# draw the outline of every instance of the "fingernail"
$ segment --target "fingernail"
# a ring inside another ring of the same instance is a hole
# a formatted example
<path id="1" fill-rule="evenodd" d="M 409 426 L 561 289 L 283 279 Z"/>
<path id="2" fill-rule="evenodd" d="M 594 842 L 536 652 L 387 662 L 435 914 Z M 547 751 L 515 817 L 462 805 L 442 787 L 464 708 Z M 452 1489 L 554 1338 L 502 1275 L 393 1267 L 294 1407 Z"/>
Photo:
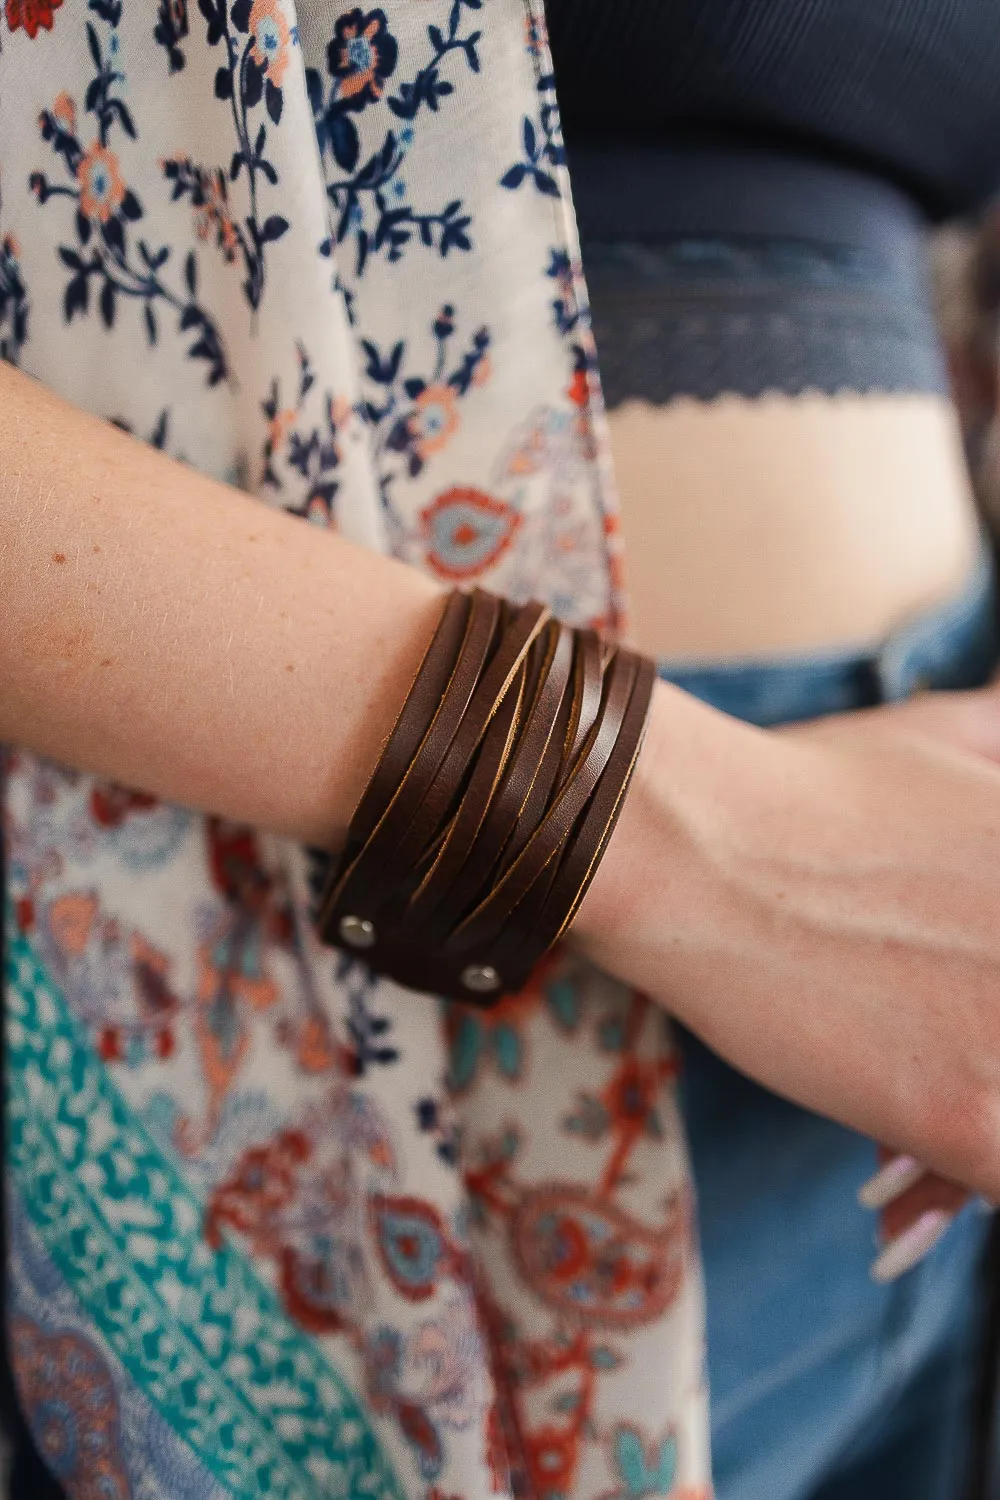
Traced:
<path id="1" fill-rule="evenodd" d="M 901 1155 L 894 1157 L 861 1187 L 858 1193 L 858 1201 L 864 1207 L 874 1210 L 882 1209 L 925 1175 L 925 1168 L 911 1156 Z"/>
<path id="2" fill-rule="evenodd" d="M 880 1283 L 891 1282 L 915 1267 L 939 1241 L 955 1216 L 942 1210 L 931 1210 L 923 1214 L 902 1234 L 887 1244 L 872 1265 L 870 1273 L 873 1280 Z"/>

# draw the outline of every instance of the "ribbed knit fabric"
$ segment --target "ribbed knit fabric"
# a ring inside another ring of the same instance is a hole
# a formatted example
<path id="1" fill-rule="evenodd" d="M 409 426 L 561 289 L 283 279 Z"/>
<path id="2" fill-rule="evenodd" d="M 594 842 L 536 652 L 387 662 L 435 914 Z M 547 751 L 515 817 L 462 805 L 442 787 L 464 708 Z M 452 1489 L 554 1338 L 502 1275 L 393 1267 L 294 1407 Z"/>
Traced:
<path id="1" fill-rule="evenodd" d="M 942 391 L 947 385 L 930 302 L 922 230 L 925 220 L 974 208 L 1000 185 L 1000 6 L 992 0 L 548 0 L 549 28 L 606 394 L 610 407 L 633 396 L 660 403 L 685 394 L 708 400 L 724 391 L 754 397 L 769 391 Z"/>
<path id="2" fill-rule="evenodd" d="M 648 144 L 658 133 L 675 136 L 679 128 L 719 128 L 745 140 L 751 136 L 808 147 L 865 165 L 907 188 L 932 217 L 964 212 L 992 193 L 1000 181 L 1000 12 L 996 0 L 547 0 L 549 26 L 567 142 L 636 131 Z"/>

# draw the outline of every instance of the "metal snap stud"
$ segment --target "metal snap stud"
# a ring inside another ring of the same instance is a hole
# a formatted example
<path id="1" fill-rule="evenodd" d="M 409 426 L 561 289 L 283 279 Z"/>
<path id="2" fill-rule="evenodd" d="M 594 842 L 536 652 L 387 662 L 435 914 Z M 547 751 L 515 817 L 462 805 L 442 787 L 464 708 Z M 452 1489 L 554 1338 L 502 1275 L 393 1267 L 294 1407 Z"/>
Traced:
<path id="1" fill-rule="evenodd" d="M 485 994 L 495 991 L 500 987 L 501 979 L 496 969 L 488 965 L 470 965 L 462 972 L 461 981 L 464 987 L 472 992 Z"/>
<path id="2" fill-rule="evenodd" d="M 361 949 L 369 949 L 375 944 L 377 936 L 374 924 L 369 920 L 349 915 L 341 919 L 339 925 L 339 934 L 344 943 L 354 948 Z"/>

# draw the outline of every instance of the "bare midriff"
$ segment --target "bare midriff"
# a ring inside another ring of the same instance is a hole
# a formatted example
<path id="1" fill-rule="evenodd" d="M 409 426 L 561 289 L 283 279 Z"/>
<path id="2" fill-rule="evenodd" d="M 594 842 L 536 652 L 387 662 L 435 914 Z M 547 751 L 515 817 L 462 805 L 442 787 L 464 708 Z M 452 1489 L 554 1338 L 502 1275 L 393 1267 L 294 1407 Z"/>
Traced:
<path id="1" fill-rule="evenodd" d="M 922 394 L 807 396 L 749 399 L 727 395 L 709 403 L 685 399 L 658 407 L 632 400 L 610 414 L 627 561 L 632 637 L 642 649 L 664 660 L 718 660 L 873 645 L 896 626 L 959 593 L 974 566 L 980 534 L 954 409 L 943 397 Z"/>

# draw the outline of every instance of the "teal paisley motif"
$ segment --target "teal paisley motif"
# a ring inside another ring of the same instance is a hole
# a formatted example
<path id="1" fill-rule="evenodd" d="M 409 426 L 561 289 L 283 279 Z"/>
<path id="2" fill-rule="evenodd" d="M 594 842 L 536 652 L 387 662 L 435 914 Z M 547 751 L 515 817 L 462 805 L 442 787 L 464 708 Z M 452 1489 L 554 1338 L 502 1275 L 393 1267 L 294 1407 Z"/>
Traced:
<path id="1" fill-rule="evenodd" d="M 244 1257 L 227 1245 L 214 1252 L 203 1242 L 203 1204 L 134 1117 L 92 1051 L 62 996 L 44 973 L 28 941 L 9 924 L 7 936 L 7 1166 L 54 1263 L 130 1376 L 216 1479 L 238 1500 L 330 1500 L 334 1497 L 402 1500 L 403 1493 L 367 1416 L 341 1377 L 290 1321 Z"/>

